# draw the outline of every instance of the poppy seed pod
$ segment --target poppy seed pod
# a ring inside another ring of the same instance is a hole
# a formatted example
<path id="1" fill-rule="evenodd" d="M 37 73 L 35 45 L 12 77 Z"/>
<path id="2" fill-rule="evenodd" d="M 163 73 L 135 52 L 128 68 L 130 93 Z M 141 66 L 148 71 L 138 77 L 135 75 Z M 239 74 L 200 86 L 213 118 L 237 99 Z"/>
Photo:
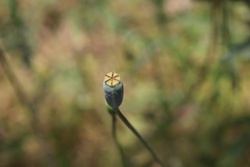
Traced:
<path id="1" fill-rule="evenodd" d="M 106 74 L 103 83 L 104 93 L 106 101 L 110 107 L 117 108 L 121 105 L 123 98 L 123 92 L 124 92 L 122 80 L 121 82 L 120 77 L 117 73 L 113 72 L 109 72 L 111 73 Z"/>

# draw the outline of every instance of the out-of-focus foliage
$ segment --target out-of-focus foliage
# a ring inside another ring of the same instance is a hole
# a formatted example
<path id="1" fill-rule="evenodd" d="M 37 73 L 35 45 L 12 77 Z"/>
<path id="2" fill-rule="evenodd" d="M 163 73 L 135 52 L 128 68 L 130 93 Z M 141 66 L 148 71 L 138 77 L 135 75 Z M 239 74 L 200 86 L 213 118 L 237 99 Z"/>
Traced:
<path id="1" fill-rule="evenodd" d="M 121 108 L 124 114 L 153 147 L 168 166 L 175 167 L 250 167 L 250 38 L 250 0 L 198 0 L 114 0 L 45 0 L 41 1 L 29 0 L 0 0 L 0 42 L 1 48 L 0 63 L 0 167 L 50 167 L 121 167 L 121 160 L 111 135 L 111 118 L 106 110 L 102 87 L 102 82 L 106 73 L 114 71 L 121 75 L 126 90 Z M 150 155 L 133 135 L 118 121 L 118 131 L 119 139 L 125 150 L 127 164 L 131 167 L 155 167 L 156 165 Z"/>

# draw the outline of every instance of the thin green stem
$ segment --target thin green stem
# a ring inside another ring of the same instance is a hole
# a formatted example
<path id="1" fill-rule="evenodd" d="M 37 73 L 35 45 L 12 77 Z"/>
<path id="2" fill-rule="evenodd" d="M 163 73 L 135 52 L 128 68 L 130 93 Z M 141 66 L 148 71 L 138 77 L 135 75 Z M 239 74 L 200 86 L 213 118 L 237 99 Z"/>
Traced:
<path id="1" fill-rule="evenodd" d="M 125 155 L 121 145 L 120 144 L 117 138 L 116 131 L 116 114 L 112 114 L 112 135 L 116 146 L 119 151 L 122 162 L 122 166 L 125 167 L 126 167 Z"/>
<path id="2" fill-rule="evenodd" d="M 121 112 L 119 108 L 117 108 L 116 110 L 116 114 L 117 113 L 119 117 L 123 122 L 135 135 L 142 143 L 151 154 L 152 156 L 155 160 L 157 162 L 162 166 L 160 167 L 165 167 L 165 166 L 161 160 L 155 152 L 150 146 L 144 139 L 137 131 L 132 125 Z"/>

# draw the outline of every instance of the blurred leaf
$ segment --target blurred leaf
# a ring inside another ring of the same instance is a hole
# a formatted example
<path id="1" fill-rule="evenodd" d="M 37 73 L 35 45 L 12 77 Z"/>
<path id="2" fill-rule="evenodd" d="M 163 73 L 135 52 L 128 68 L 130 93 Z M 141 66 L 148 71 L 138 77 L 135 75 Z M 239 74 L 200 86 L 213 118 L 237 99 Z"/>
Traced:
<path id="1" fill-rule="evenodd" d="M 246 53 L 246 56 L 245 57 L 249 59 L 250 59 L 250 53 L 248 49 L 250 49 L 250 38 L 247 39 L 247 40 L 239 44 L 238 44 L 232 48 L 230 52 L 225 56 L 224 57 L 221 61 L 223 63 L 227 63 L 225 62 L 231 61 L 237 57 L 242 56 L 242 54 Z"/>
<path id="2" fill-rule="evenodd" d="M 10 20 L 7 22 L 1 22 L 1 20 L 0 19 L 0 24 L 3 24 L 0 28 L 0 35 L 4 44 L 8 51 L 13 51 L 18 53 L 14 55 L 21 55 L 21 59 L 26 66 L 29 67 L 31 66 L 31 58 L 32 54 L 31 47 L 29 44 L 27 36 L 28 30 L 21 16 L 21 12 L 19 9 L 19 2 L 16 0 L 12 0 L 8 1 L 9 5 L 9 9 L 11 14 L 10 16 Z"/>

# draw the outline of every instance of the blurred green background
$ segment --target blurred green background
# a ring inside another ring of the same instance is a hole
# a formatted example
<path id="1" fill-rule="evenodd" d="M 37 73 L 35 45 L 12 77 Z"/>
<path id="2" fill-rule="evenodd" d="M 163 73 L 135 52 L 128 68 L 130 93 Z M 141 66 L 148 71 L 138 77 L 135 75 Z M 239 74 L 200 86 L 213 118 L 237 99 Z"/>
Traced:
<path id="1" fill-rule="evenodd" d="M 171 167 L 250 167 L 250 8 L 250 0 L 209 0 L 111 0 L 0 0 L 0 7 L 0 82 L 0 167 L 122 167 L 119 153 L 114 144 L 111 133 L 111 118 L 106 109 L 102 86 L 102 82 L 106 73 L 114 71 L 121 75 L 125 89 L 124 99 L 120 109 L 128 119 L 156 151 L 166 164 Z M 122 123 L 118 120 L 118 137 L 125 151 L 126 159 L 129 167 L 158 167 L 151 156 L 138 140 Z"/>

